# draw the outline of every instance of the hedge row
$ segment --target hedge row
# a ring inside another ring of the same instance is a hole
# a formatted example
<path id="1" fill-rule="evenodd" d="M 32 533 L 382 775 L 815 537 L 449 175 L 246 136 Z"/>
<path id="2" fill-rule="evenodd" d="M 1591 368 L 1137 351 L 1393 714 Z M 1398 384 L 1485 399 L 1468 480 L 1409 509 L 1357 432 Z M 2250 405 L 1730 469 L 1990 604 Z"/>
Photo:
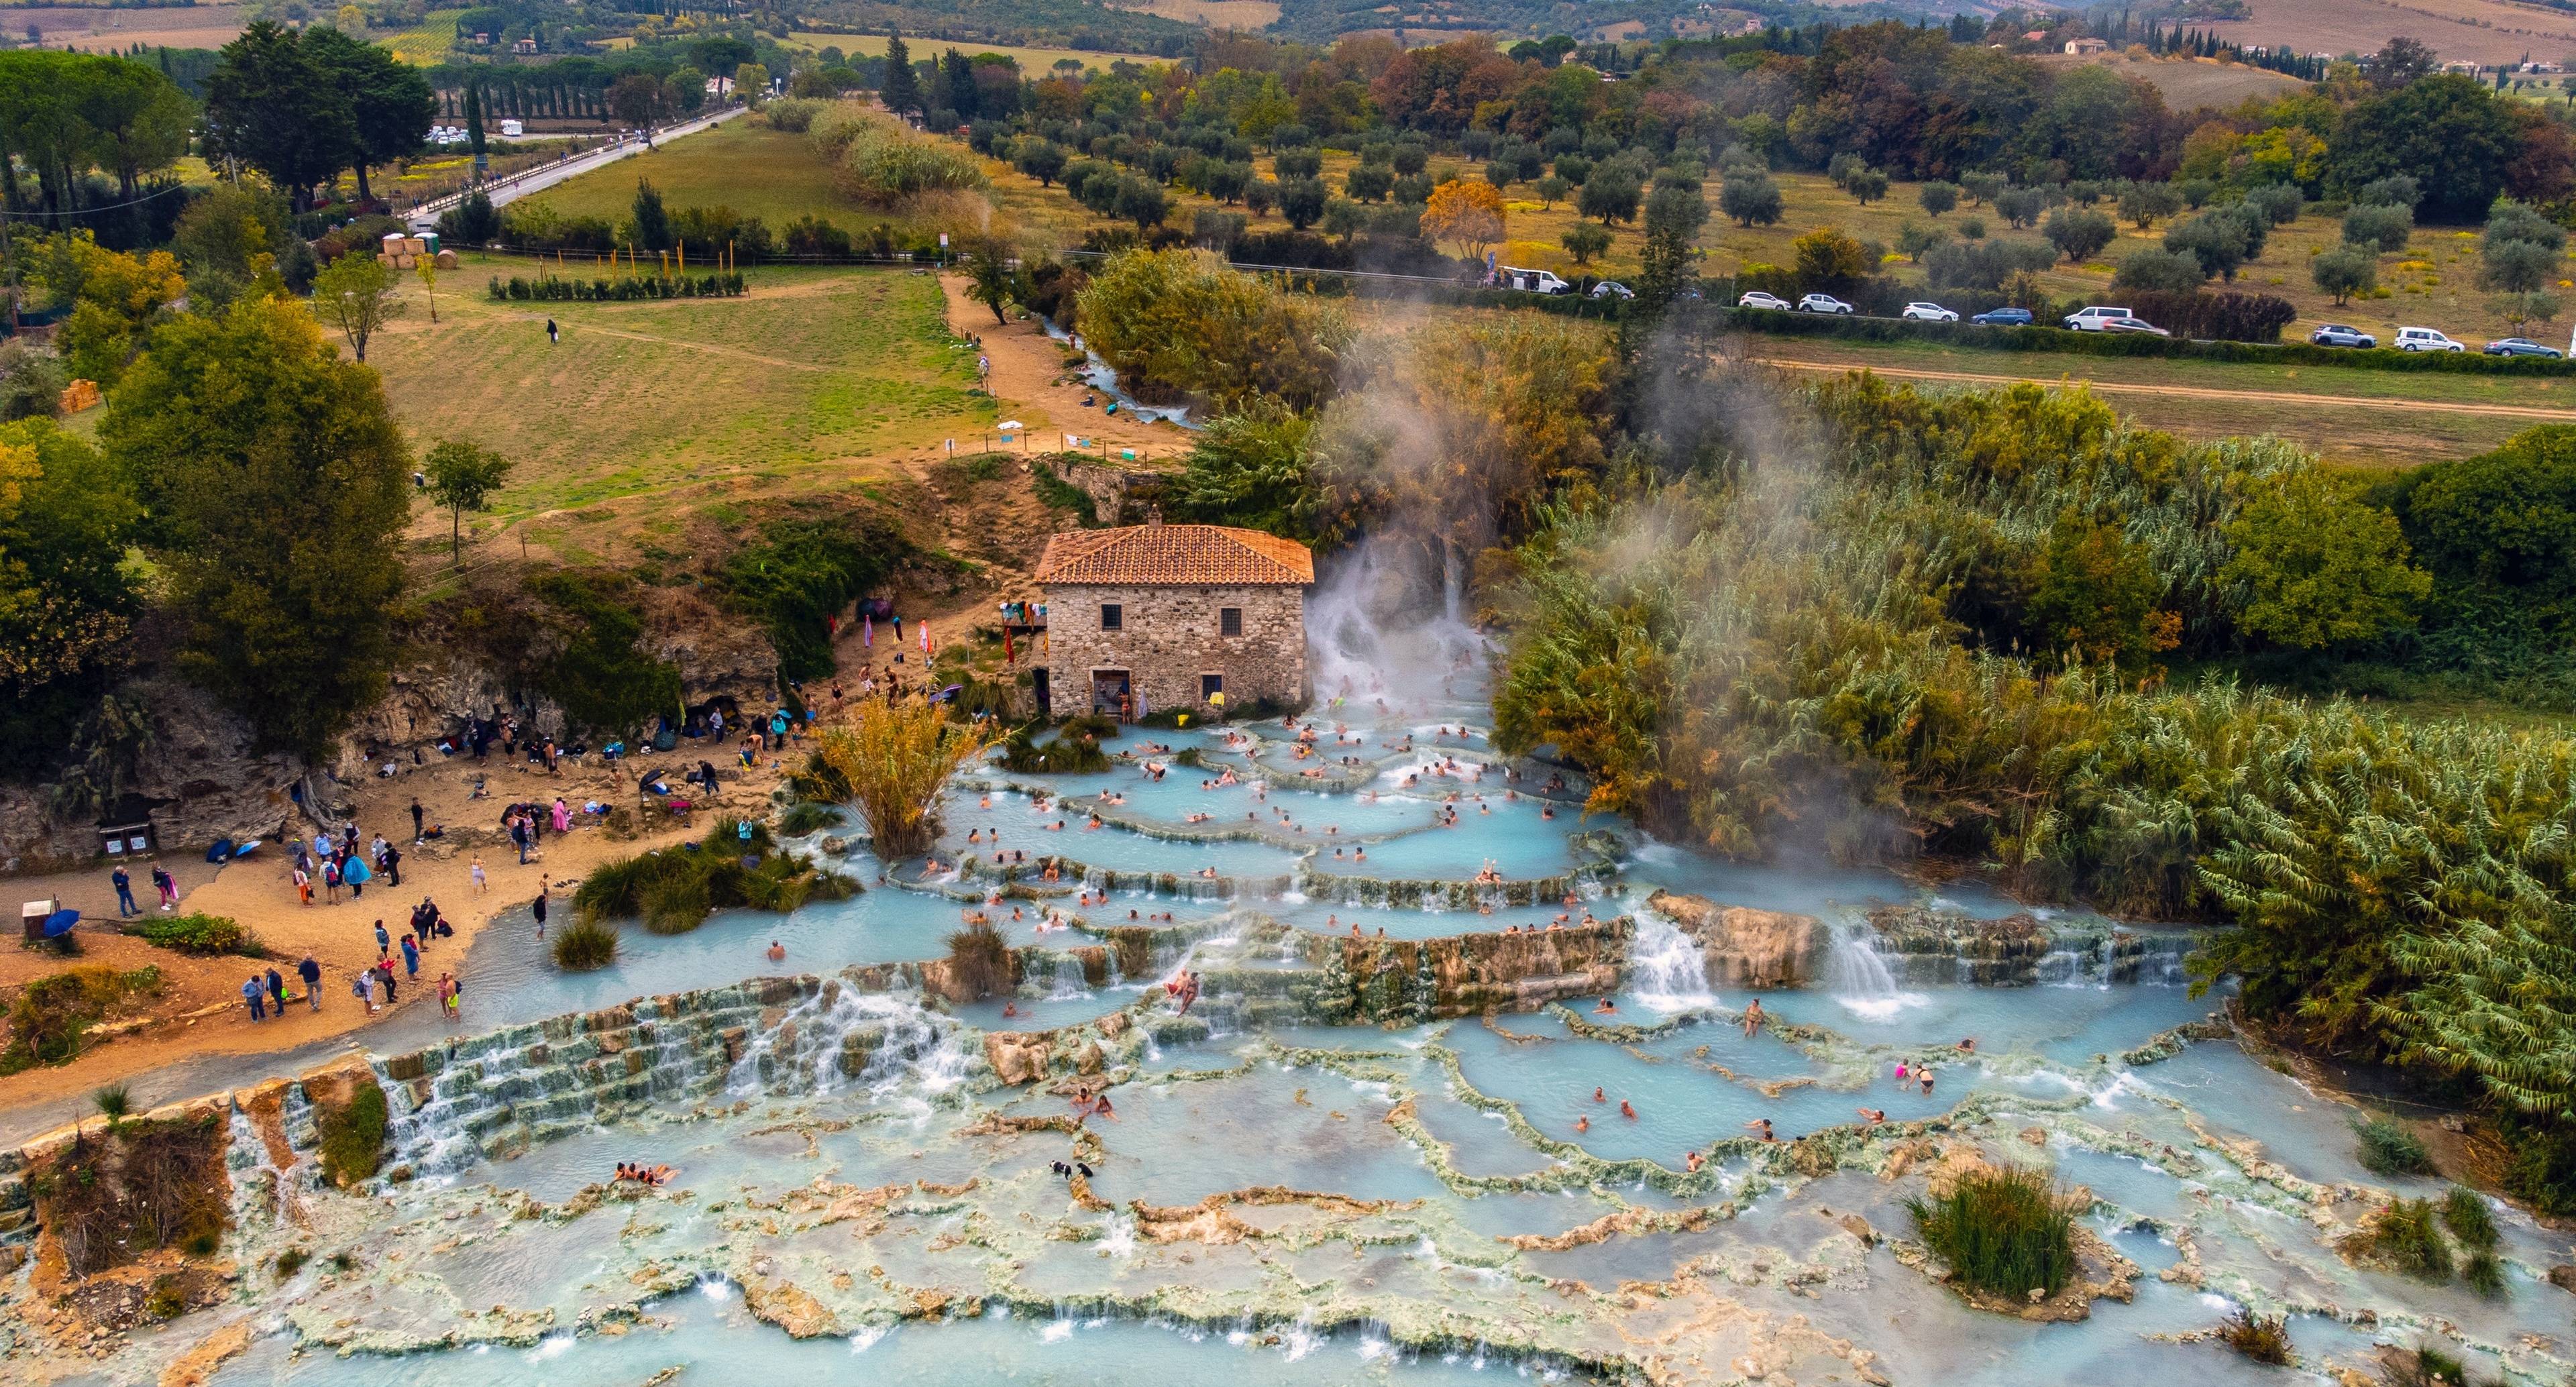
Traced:
<path id="1" fill-rule="evenodd" d="M 496 276 L 489 281 L 489 296 L 496 301 L 604 301 L 739 296 L 746 291 L 743 277 L 739 272 L 701 276 L 641 276 L 611 280 L 549 277 L 532 280 L 515 275 L 505 281 Z"/>
<path id="2" fill-rule="evenodd" d="M 2366 350 L 2328 348 L 2302 343 L 2273 344 L 2192 340 L 2188 338 L 2073 331 L 2051 326 L 2003 327 L 1809 314 L 1782 310 L 1723 308 L 1722 325 L 1739 331 L 1872 342 L 1923 340 L 1997 351 L 2065 353 L 2105 357 L 2186 359 L 2246 363 L 2329 366 L 2407 372 L 2440 372 L 2521 376 L 2562 376 L 2576 373 L 2576 362 L 2528 357 L 2489 357 L 2474 351 L 2462 353 L 2401 352 L 2389 347 Z"/>

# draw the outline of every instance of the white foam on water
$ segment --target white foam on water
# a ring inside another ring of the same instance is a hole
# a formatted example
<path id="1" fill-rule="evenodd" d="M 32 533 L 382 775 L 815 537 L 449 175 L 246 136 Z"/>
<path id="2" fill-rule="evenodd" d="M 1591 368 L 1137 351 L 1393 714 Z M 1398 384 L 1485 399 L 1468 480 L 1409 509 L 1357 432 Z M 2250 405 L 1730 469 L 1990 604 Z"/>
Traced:
<path id="1" fill-rule="evenodd" d="M 1715 998 L 1708 985 L 1705 958 L 1699 945 L 1661 915 L 1640 908 L 1635 912 L 1636 932 L 1630 948 L 1629 994 L 1652 1010 L 1670 1013 L 1714 1006 Z"/>
<path id="2" fill-rule="evenodd" d="M 880 1342 L 891 1332 L 892 1326 L 884 1325 L 869 1325 L 861 1328 L 848 1336 L 850 1350 L 854 1355 L 865 1352 Z"/>
<path id="3" fill-rule="evenodd" d="M 536 1345 L 525 1353 L 523 1357 L 532 1362 L 544 1362 L 563 1356 L 575 1347 L 575 1337 L 570 1331 L 560 1331 L 543 1335 Z"/>
<path id="4" fill-rule="evenodd" d="M 1828 955 L 1826 979 L 1830 996 L 1847 1011 L 1868 1021 L 1885 1023 L 1905 1011 L 1928 1004 L 1930 999 L 1926 994 L 1901 990 L 1876 947 L 1875 931 L 1864 922 L 1837 929 Z"/>
<path id="5" fill-rule="evenodd" d="M 736 1293 L 736 1288 L 728 1279 L 717 1275 L 700 1277 L 697 1286 L 699 1293 L 712 1302 L 723 1303 L 731 1301 Z"/>
<path id="6" fill-rule="evenodd" d="M 1041 1342 L 1052 1344 L 1064 1342 L 1072 1337 L 1076 1327 L 1075 1323 L 1068 1319 L 1060 1319 L 1050 1323 L 1042 1329 L 1040 1336 Z"/>

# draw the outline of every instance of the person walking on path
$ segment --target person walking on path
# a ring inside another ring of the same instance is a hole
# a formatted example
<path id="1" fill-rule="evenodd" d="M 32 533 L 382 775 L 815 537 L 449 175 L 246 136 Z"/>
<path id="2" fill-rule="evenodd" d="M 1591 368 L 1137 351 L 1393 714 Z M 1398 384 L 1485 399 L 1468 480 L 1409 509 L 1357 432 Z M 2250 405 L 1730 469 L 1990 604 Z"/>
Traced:
<path id="1" fill-rule="evenodd" d="M 384 1002 L 387 1007 L 393 1006 L 398 999 L 397 980 L 392 963 L 389 959 L 378 962 L 375 971 L 384 993 Z"/>
<path id="2" fill-rule="evenodd" d="M 571 813 L 567 800 L 558 795 L 551 810 L 554 830 L 560 835 L 568 833 L 571 828 Z"/>
<path id="3" fill-rule="evenodd" d="M 302 906 L 309 908 L 313 901 L 311 877 L 306 867 L 299 862 L 291 871 L 291 880 Z"/>
<path id="4" fill-rule="evenodd" d="M 318 1012 L 322 971 L 317 961 L 308 953 L 297 966 L 298 974 L 303 983 L 310 1010 Z"/>
<path id="5" fill-rule="evenodd" d="M 283 979 L 278 970 L 271 966 L 266 972 L 265 978 L 267 989 L 271 997 L 275 1014 L 282 1020 L 285 1013 L 285 987 Z"/>
<path id="6" fill-rule="evenodd" d="M 478 855 L 471 861 L 470 876 L 474 892 L 478 895 L 488 892 L 488 880 L 486 871 Z"/>
<path id="7" fill-rule="evenodd" d="M 160 899 L 160 909 L 165 912 L 175 910 L 179 902 L 174 878 L 162 865 L 156 864 L 152 870 L 152 878 Z"/>
<path id="8" fill-rule="evenodd" d="M 378 944 L 380 960 L 389 954 L 391 946 L 391 937 L 382 919 L 375 921 L 375 937 Z"/>
<path id="9" fill-rule="evenodd" d="M 424 825 L 424 808 L 416 798 L 409 804 L 409 812 L 415 828 L 415 844 L 423 841 Z"/>
<path id="10" fill-rule="evenodd" d="M 413 936 L 406 933 L 401 940 L 401 947 L 408 979 L 416 979 L 419 971 L 420 955 L 418 946 Z"/>
<path id="11" fill-rule="evenodd" d="M 548 318 L 545 327 L 551 345 L 559 343 L 559 329 L 555 320 Z"/>
<path id="12" fill-rule="evenodd" d="M 265 1020 L 265 991 L 261 978 L 255 973 L 246 978 L 241 990 L 249 1009 L 250 1019 L 255 1023 Z"/>
<path id="13" fill-rule="evenodd" d="M 371 969 L 364 969 L 353 974 L 351 989 L 353 995 L 365 1008 L 368 1014 L 375 1014 L 379 1009 L 374 997 L 371 982 L 373 973 Z"/>
<path id="14" fill-rule="evenodd" d="M 349 885 L 353 902 L 362 897 L 364 886 L 373 875 L 363 858 L 352 855 L 343 872 L 344 881 Z"/>
<path id="15" fill-rule="evenodd" d="M 342 881 L 340 864 L 334 859 L 326 857 L 322 863 L 322 869 L 327 903 L 335 906 L 339 901 L 339 891 Z"/>
<path id="16" fill-rule="evenodd" d="M 390 887 L 399 888 L 401 884 L 400 871 L 401 854 L 398 848 L 389 843 L 383 849 L 381 856 L 387 882 Z"/>
<path id="17" fill-rule="evenodd" d="M 529 860 L 530 840 L 529 831 L 524 821 L 514 814 L 510 827 L 510 836 L 518 851 L 518 860 L 521 865 L 525 865 Z"/>
<path id="18" fill-rule="evenodd" d="M 141 913 L 132 895 L 130 873 L 120 864 L 112 870 L 111 879 L 118 898 L 120 918 L 128 918 Z"/>

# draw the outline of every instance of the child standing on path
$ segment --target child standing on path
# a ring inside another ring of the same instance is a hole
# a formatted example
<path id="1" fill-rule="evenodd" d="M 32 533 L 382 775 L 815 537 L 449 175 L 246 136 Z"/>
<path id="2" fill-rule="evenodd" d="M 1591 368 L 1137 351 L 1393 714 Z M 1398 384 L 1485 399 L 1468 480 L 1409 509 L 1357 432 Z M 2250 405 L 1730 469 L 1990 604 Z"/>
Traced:
<path id="1" fill-rule="evenodd" d="M 471 883 L 476 894 L 482 894 L 488 890 L 488 881 L 485 869 L 478 855 L 472 860 L 470 871 Z"/>

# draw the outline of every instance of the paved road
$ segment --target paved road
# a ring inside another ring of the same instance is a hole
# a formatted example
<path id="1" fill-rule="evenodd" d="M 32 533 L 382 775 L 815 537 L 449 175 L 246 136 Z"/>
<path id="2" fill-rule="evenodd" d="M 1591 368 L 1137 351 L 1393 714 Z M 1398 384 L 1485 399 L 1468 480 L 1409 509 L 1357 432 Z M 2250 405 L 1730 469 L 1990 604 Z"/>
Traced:
<path id="1" fill-rule="evenodd" d="M 486 184 L 484 190 L 497 207 L 641 152 L 648 147 L 641 141 L 629 141 L 593 150 L 572 159 L 523 172 L 508 179 Z M 745 113 L 747 108 L 738 106 L 656 132 L 656 145 L 709 128 Z M 406 220 L 415 233 L 433 229 L 440 214 L 457 203 L 465 194 L 461 192 L 422 204 L 409 213 Z"/>
<path id="2" fill-rule="evenodd" d="M 2382 397 L 2354 397 L 2297 392 L 2259 391 L 2086 379 L 2079 377 L 2075 381 L 2097 394 L 2161 396 L 2304 407 L 2321 406 L 2502 417 L 2554 421 L 2576 421 L 2576 409 Z M 1862 361 L 1814 361 L 1786 358 L 1752 357 L 1744 358 L 1757 364 L 1798 371 L 1840 373 L 1868 370 L 1883 377 L 1986 385 L 2030 382 L 2054 387 L 2062 382 L 2021 375 L 1891 367 Z"/>

